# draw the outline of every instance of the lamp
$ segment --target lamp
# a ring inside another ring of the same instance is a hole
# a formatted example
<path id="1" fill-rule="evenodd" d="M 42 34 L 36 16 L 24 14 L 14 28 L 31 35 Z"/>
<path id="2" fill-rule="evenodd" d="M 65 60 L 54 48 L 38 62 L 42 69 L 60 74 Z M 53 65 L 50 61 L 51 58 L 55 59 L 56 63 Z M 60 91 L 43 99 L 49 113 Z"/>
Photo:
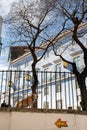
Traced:
<path id="1" fill-rule="evenodd" d="M 12 81 L 9 81 L 8 83 L 8 87 L 11 87 L 12 85 Z"/>
<path id="2" fill-rule="evenodd" d="M 28 74 L 26 74 L 26 80 L 29 81 L 30 81 L 31 76 Z"/>

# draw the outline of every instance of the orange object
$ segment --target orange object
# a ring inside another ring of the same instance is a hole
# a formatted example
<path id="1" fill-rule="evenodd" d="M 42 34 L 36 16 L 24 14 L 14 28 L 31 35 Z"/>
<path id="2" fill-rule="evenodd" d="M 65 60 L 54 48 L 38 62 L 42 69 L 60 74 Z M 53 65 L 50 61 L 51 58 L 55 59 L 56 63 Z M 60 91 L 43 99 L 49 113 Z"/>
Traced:
<path id="1" fill-rule="evenodd" d="M 55 125 L 59 128 L 63 127 L 67 127 L 68 126 L 66 121 L 61 121 L 61 119 L 58 119 L 55 123 Z"/>
<path id="2" fill-rule="evenodd" d="M 37 94 L 32 94 L 34 95 L 29 95 L 27 98 L 23 99 L 17 103 L 16 107 L 27 107 L 32 108 L 32 106 L 36 100 L 37 98 Z"/>

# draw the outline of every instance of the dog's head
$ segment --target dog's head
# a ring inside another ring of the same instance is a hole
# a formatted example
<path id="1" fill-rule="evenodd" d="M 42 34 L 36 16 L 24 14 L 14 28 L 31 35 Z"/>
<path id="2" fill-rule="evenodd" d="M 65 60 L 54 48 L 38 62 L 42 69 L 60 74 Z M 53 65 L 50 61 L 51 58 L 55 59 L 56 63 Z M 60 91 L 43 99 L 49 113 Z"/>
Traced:
<path id="1" fill-rule="evenodd" d="M 32 94 L 32 99 L 35 100 L 38 98 L 38 95 L 35 93 Z"/>

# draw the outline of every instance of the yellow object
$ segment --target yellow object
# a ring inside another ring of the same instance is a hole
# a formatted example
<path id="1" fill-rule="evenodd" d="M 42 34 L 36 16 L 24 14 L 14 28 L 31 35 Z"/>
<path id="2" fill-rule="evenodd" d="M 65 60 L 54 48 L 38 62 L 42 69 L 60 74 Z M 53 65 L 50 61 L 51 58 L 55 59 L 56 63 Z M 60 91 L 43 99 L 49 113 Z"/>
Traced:
<path id="1" fill-rule="evenodd" d="M 67 127 L 67 122 L 65 121 L 61 121 L 61 119 L 58 119 L 55 123 L 55 125 L 59 128 L 63 127 Z"/>
<path id="2" fill-rule="evenodd" d="M 12 81 L 9 81 L 8 83 L 8 87 L 11 87 L 12 85 Z"/>
<path id="3" fill-rule="evenodd" d="M 63 67 L 66 68 L 68 67 L 68 63 L 64 61 L 63 63 Z"/>
<path id="4" fill-rule="evenodd" d="M 28 73 L 26 76 L 26 80 L 29 81 L 30 81 L 30 75 Z"/>

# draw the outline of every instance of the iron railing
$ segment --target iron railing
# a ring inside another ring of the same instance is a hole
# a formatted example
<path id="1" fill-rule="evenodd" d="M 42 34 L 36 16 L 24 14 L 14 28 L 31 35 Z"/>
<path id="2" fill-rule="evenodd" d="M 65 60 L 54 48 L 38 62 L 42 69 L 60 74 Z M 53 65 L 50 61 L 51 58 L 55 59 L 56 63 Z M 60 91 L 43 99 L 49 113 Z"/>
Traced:
<path id="1" fill-rule="evenodd" d="M 1 107 L 4 100 L 7 105 L 5 106 L 16 107 L 32 107 L 32 104 L 36 103 L 36 107 L 42 109 L 72 109 L 74 110 L 81 109 L 80 103 L 81 99 L 80 90 L 79 88 L 75 77 L 74 74 L 73 74 L 69 72 L 53 72 L 41 71 L 37 71 L 38 81 L 37 91 L 37 95 L 35 100 L 32 99 L 32 89 L 31 89 L 33 82 L 32 72 L 30 71 L 0 71 L 0 106 L 1 104 Z"/>

